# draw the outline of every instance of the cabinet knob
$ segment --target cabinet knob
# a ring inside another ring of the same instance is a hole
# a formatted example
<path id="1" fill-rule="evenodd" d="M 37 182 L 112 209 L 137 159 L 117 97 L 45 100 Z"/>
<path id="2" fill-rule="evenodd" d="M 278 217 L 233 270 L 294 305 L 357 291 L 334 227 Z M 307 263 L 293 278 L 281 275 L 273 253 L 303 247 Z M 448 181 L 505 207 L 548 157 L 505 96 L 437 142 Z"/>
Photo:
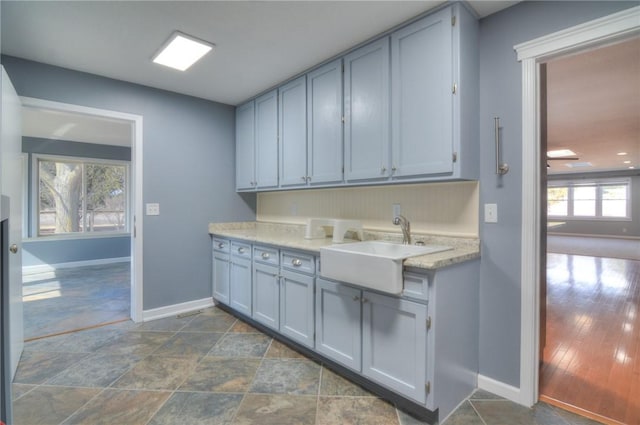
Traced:
<path id="1" fill-rule="evenodd" d="M 299 259 L 295 258 L 294 260 L 293 258 L 291 262 L 293 266 L 298 267 L 302 265 L 302 261 Z"/>
<path id="2" fill-rule="evenodd" d="M 366 298 L 363 298 L 362 301 L 363 303 L 367 303 L 370 301 Z"/>
<path id="3" fill-rule="evenodd" d="M 222 249 L 224 247 L 224 243 L 220 242 L 217 244 L 217 245 L 219 249 Z"/>
<path id="4" fill-rule="evenodd" d="M 18 252 L 18 248 L 17 244 L 11 244 L 9 248 L 9 250 L 12 254 L 16 254 Z"/>
<path id="5" fill-rule="evenodd" d="M 302 176 L 301 179 L 306 182 L 308 177 L 304 176 Z"/>
<path id="6" fill-rule="evenodd" d="M 360 300 L 359 296 L 354 296 L 353 299 L 353 301 L 358 301 Z"/>
<path id="7" fill-rule="evenodd" d="M 383 166 L 381 169 L 381 174 L 385 174 L 387 169 L 385 169 L 387 168 Z"/>
<path id="8" fill-rule="evenodd" d="M 265 260 L 270 258 L 270 254 L 265 252 L 264 251 L 261 255 L 262 258 L 265 259 Z"/>
<path id="9" fill-rule="evenodd" d="M 391 169 L 393 175 L 393 173 L 396 173 L 394 172 L 398 169 L 394 166 L 393 165 Z"/>
<path id="10" fill-rule="evenodd" d="M 312 177 L 311 176 L 307 176 L 306 179 L 307 183 L 309 181 L 311 181 Z"/>
<path id="11" fill-rule="evenodd" d="M 241 247 L 240 247 L 237 249 L 238 253 L 242 254 L 245 253 L 245 248 Z"/>

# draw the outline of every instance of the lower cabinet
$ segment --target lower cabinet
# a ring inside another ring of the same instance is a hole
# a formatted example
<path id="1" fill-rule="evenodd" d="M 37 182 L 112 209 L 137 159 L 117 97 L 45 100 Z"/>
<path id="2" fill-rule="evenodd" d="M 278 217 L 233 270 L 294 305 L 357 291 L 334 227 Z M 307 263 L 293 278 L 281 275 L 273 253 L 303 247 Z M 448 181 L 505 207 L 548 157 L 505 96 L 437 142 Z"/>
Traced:
<path id="1" fill-rule="evenodd" d="M 314 277 L 298 273 L 283 270 L 281 274 L 280 285 L 280 332 L 295 341 L 310 348 L 314 348 L 314 281 Z"/>
<path id="2" fill-rule="evenodd" d="M 213 253 L 212 273 L 213 279 L 213 298 L 220 302 L 229 305 L 229 285 L 230 281 L 229 268 L 229 254 L 220 253 L 215 251 Z"/>
<path id="3" fill-rule="evenodd" d="M 278 267 L 256 263 L 254 263 L 253 270 L 253 319 L 278 331 L 280 322 L 279 317 L 280 296 L 279 271 Z"/>
<path id="4" fill-rule="evenodd" d="M 229 306 L 241 313 L 251 317 L 252 311 L 252 273 L 251 260 L 240 258 L 232 257 L 230 263 L 230 287 Z"/>
<path id="5" fill-rule="evenodd" d="M 323 279 L 317 277 L 316 282 L 317 291 L 316 296 L 316 350 L 328 357 L 343 365 L 360 372 L 361 368 L 361 291 L 345 285 Z"/>
<path id="6" fill-rule="evenodd" d="M 385 296 L 367 291 L 362 292 L 362 371 L 363 375 L 408 397 L 422 404 L 426 401 L 427 392 L 426 381 L 426 340 L 428 327 L 427 318 L 427 305 L 414 302 L 395 297 Z"/>

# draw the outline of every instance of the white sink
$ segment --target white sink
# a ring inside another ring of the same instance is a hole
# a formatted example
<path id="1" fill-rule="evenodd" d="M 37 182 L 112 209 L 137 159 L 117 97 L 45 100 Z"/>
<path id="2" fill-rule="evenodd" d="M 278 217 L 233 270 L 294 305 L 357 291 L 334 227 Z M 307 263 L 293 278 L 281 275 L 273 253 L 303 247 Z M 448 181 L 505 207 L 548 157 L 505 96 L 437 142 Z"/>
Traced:
<path id="1" fill-rule="evenodd" d="M 449 250 L 453 247 L 434 245 L 427 245 L 423 246 L 398 244 L 376 241 L 366 241 L 353 243 L 336 245 L 320 248 L 321 268 L 321 276 L 389 293 L 398 294 L 403 291 L 403 259 Z"/>

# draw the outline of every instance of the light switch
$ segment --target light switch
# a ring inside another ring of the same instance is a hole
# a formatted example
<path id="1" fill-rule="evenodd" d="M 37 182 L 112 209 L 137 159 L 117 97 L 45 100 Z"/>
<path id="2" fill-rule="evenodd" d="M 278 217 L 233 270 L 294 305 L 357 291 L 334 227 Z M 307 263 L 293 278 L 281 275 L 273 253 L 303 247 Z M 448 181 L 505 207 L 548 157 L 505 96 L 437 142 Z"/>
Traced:
<path id="1" fill-rule="evenodd" d="M 160 215 L 159 207 L 159 203 L 147 203 L 146 206 L 146 215 L 148 216 L 157 215 L 155 216 Z"/>
<path id="2" fill-rule="evenodd" d="M 487 223 L 497 223 L 498 221 L 498 217 L 497 204 L 485 204 L 484 207 L 484 221 Z"/>

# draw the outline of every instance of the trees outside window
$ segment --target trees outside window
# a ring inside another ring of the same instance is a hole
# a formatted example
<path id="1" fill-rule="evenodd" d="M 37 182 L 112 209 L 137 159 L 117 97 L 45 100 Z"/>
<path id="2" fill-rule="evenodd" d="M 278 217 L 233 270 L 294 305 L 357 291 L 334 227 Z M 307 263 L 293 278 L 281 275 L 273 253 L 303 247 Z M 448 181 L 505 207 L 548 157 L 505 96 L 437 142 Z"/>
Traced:
<path id="1" fill-rule="evenodd" d="M 69 159 L 37 158 L 38 184 L 38 236 L 81 233 L 127 232 L 128 228 L 127 217 L 128 177 L 128 165 L 123 163 L 83 161 Z"/>

